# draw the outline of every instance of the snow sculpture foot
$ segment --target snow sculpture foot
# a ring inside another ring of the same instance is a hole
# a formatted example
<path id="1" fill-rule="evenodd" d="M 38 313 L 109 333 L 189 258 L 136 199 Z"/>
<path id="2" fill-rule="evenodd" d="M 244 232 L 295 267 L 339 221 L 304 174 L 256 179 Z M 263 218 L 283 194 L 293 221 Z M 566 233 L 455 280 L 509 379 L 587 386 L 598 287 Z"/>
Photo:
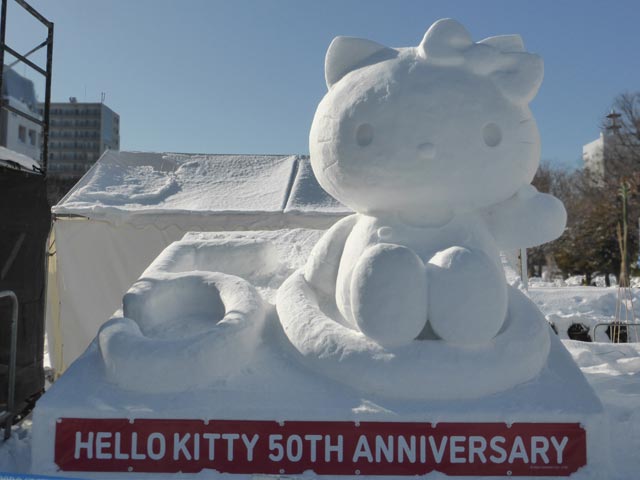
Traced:
<path id="1" fill-rule="evenodd" d="M 451 247 L 436 254 L 429 263 L 428 275 L 430 280 L 429 320 L 431 328 L 442 339 L 449 342 L 465 344 L 486 343 L 496 335 L 502 326 L 507 312 L 507 289 L 502 271 L 483 252 L 475 251 L 460 247 Z"/>
<path id="2" fill-rule="evenodd" d="M 426 270 L 424 264 L 416 254 L 406 247 L 382 243 L 370 247 L 360 258 L 353 271 L 351 283 L 351 302 L 353 315 L 359 329 L 366 335 L 385 347 L 394 347 L 409 343 L 418 336 L 425 326 L 427 315 L 427 293 Z"/>
<path id="3" fill-rule="evenodd" d="M 221 273 L 197 272 L 169 273 L 157 278 L 142 279 L 135 283 L 123 299 L 123 317 L 115 318 L 104 324 L 97 336 L 108 378 L 122 388 L 149 393 L 178 392 L 215 384 L 237 373 L 249 362 L 259 340 L 265 318 L 265 304 L 254 287 L 241 278 Z"/>

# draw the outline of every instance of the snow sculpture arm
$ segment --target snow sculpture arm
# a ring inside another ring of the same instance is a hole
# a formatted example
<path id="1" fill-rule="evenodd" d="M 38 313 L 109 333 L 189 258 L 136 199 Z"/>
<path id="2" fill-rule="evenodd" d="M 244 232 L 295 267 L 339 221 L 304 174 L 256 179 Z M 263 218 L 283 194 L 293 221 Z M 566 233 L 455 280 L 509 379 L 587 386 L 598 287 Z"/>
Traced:
<path id="1" fill-rule="evenodd" d="M 485 219 L 496 240 L 498 247 L 502 249 L 525 248 L 536 246 L 555 239 L 561 235 L 565 227 L 567 215 L 564 206 L 561 201 L 549 194 L 539 193 L 532 185 L 526 185 L 508 199 L 498 204 L 488 208 L 485 212 Z"/>
<path id="2" fill-rule="evenodd" d="M 306 281 L 315 287 L 316 291 L 332 297 L 335 293 L 337 275 L 344 246 L 346 240 L 357 220 L 357 215 L 354 214 L 342 219 L 332 226 L 323 236 L 313 249 L 305 266 L 304 271 L 304 277 Z"/>

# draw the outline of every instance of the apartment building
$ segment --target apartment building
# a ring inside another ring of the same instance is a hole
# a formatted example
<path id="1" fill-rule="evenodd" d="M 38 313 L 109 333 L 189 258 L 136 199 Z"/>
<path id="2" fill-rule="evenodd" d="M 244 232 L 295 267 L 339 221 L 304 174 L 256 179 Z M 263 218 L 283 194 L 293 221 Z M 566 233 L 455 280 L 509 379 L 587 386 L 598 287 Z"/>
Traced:
<path id="1" fill-rule="evenodd" d="M 120 116 L 103 103 L 78 103 L 75 97 L 71 97 L 68 103 L 51 103 L 50 112 L 49 157 L 48 170 L 50 176 L 62 178 L 79 178 L 92 166 L 106 149 L 119 150 L 120 146 Z"/>
<path id="2" fill-rule="evenodd" d="M 621 127 L 620 120 L 621 114 L 612 110 L 606 117 L 609 123 L 602 129 L 598 138 L 591 142 L 583 146 L 583 160 L 585 169 L 589 171 L 593 177 L 598 182 L 602 182 L 610 176 L 618 174 L 622 171 L 637 171 L 637 166 L 633 163 L 637 161 L 638 153 L 631 149 L 631 144 L 625 138 L 624 134 L 620 134 Z"/>

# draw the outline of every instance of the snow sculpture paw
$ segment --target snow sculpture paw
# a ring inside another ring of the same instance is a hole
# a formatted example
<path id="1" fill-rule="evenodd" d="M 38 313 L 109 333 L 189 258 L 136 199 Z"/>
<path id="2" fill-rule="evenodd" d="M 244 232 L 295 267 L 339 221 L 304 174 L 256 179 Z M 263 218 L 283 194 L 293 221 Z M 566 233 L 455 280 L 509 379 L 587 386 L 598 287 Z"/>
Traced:
<path id="1" fill-rule="evenodd" d="M 429 262 L 429 275 L 431 287 L 429 298 L 429 321 L 434 332 L 442 339 L 453 343 L 472 344 L 482 344 L 491 340 L 500 330 L 507 312 L 507 291 L 502 271 L 483 253 L 459 247 L 450 247 L 449 249 L 439 252 Z"/>
<path id="2" fill-rule="evenodd" d="M 109 379 L 123 388 L 151 393 L 184 391 L 220 382 L 241 370 L 250 360 L 260 335 L 265 318 L 265 305 L 254 287 L 241 278 L 221 273 L 197 272 L 168 273 L 155 278 L 142 279 L 135 283 L 123 299 L 123 317 L 115 318 L 104 324 L 98 335 L 98 341 Z"/>
<path id="3" fill-rule="evenodd" d="M 354 269 L 351 282 L 352 311 L 358 327 L 364 334 L 386 347 L 394 347 L 408 343 L 418 336 L 424 328 L 427 317 L 427 287 L 425 266 L 418 256 L 408 248 L 401 246 L 381 243 L 370 247 L 363 253 Z M 378 271 L 386 272 L 384 276 L 374 274 Z M 390 323 L 391 317 L 397 320 Z"/>
<path id="4" fill-rule="evenodd" d="M 310 132 L 311 164 L 321 187 L 357 213 L 336 223 L 317 244 L 305 267 L 288 279 L 278 291 L 277 308 L 285 333 L 312 367 L 357 387 L 404 398 L 463 398 L 496 392 L 533 378 L 544 364 L 548 349 L 548 328 L 536 307 L 507 286 L 498 251 L 532 246 L 552 240 L 562 233 L 567 219 L 564 207 L 555 197 L 537 192 L 530 184 L 539 163 L 540 146 L 538 130 L 529 106 L 544 76 L 541 58 L 526 51 L 518 35 L 492 37 L 474 43 L 463 26 L 451 19 L 443 19 L 431 26 L 417 47 L 393 49 L 362 38 L 336 37 L 329 47 L 324 64 L 328 92 L 318 106 Z M 473 381 L 457 372 L 459 383 L 447 381 L 448 391 L 436 392 L 431 388 L 447 360 L 464 372 L 473 372 Z M 510 368 L 496 377 L 490 358 Z"/>

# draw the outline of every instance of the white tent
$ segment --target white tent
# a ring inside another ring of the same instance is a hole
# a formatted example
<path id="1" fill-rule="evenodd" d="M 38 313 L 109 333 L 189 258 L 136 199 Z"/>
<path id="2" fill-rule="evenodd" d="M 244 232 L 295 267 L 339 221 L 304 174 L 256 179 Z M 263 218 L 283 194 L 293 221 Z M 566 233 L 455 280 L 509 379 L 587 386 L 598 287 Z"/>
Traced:
<path id="1" fill-rule="evenodd" d="M 92 168 L 52 210 L 54 215 L 48 288 L 47 328 L 52 364 L 59 374 L 84 351 L 101 326 L 121 305 L 122 295 L 159 253 L 169 244 L 190 231 L 266 230 L 299 227 L 325 229 L 350 211 L 323 191 L 315 179 L 307 157 L 276 155 L 209 155 L 107 151 Z"/>

